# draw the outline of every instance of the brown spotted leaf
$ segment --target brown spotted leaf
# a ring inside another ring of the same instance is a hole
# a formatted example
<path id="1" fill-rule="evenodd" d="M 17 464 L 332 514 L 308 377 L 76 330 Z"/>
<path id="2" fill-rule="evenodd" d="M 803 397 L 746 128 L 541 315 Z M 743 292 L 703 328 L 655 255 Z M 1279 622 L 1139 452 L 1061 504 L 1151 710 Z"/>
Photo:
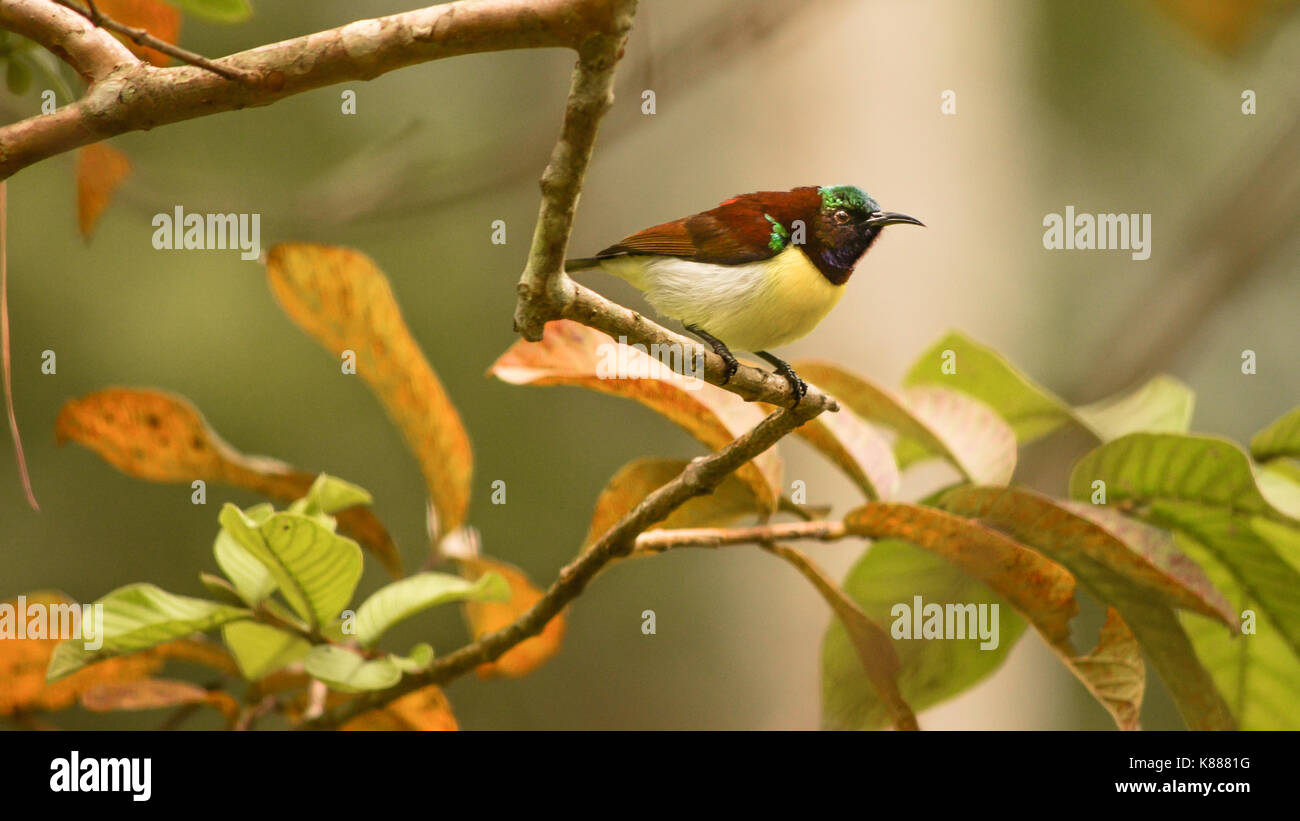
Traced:
<path id="1" fill-rule="evenodd" d="M 493 364 L 489 373 L 508 383 L 520 385 L 563 385 L 578 386 L 638 401 L 676 423 L 707 446 L 718 450 L 757 425 L 763 418 L 762 412 L 736 395 L 697 379 L 680 376 L 645 352 L 620 344 L 601 332 L 567 319 L 547 323 L 541 342 L 518 341 Z M 764 511 L 775 511 L 780 493 L 781 461 L 773 448 L 741 467 L 735 474 L 751 487 Z"/>
<path id="2" fill-rule="evenodd" d="M 995 487 L 958 487 L 942 495 L 937 506 L 962 516 L 983 520 L 1009 533 L 1013 537 L 1073 569 L 1076 574 L 1084 574 L 1075 559 L 1085 558 L 1136 586 L 1143 593 L 1172 607 L 1197 612 L 1231 627 L 1236 620 L 1232 606 L 1197 565 L 1174 548 L 1171 537 L 1147 525 L 1129 520 L 1112 511 L 1081 503 L 1057 502 L 1025 489 Z"/>
<path id="3" fill-rule="evenodd" d="M 403 696 L 383 708 L 363 713 L 344 724 L 341 729 L 347 731 L 454 731 L 459 729 L 458 723 L 444 694 L 439 687 L 431 685 Z"/>
<path id="4" fill-rule="evenodd" d="M 133 477 L 154 481 L 190 484 L 196 479 L 240 487 L 286 502 L 304 497 L 317 476 L 300 471 L 271 458 L 244 455 L 225 442 L 208 424 L 200 412 L 184 397 L 153 389 L 109 388 L 64 403 L 55 423 L 57 442 L 74 441 L 91 449 L 112 466 Z M 395 577 L 402 574 L 400 554 L 382 523 L 368 507 L 358 505 L 335 513 L 341 531 L 359 540 Z"/>
<path id="5" fill-rule="evenodd" d="M 472 464 L 471 445 L 458 413 L 406 325 L 386 277 L 367 256 L 347 248 L 307 244 L 279 244 L 268 251 L 267 268 L 271 290 L 289 317 L 337 358 L 346 350 L 355 352 L 357 372 L 378 397 L 419 461 L 437 517 L 440 536 L 455 530 L 464 523 L 469 505 Z"/>
<path id="6" fill-rule="evenodd" d="M 197 664 L 231 676 L 239 676 L 240 672 L 235 660 L 225 646 L 196 634 L 193 638 L 179 639 L 156 646 L 152 651 L 160 658 Z"/>
<path id="7" fill-rule="evenodd" d="M 1070 640 L 1070 623 L 1079 608 L 1075 596 L 1075 577 L 1065 567 L 992 528 L 979 522 L 922 505 L 876 502 L 865 505 L 846 515 L 845 524 L 852 534 L 874 539 L 901 539 L 941 556 L 997 593 L 1034 626 L 1071 671 L 1105 706 L 1121 729 L 1136 729 L 1137 705 L 1124 706 L 1108 700 L 1101 693 L 1110 693 L 1108 682 L 1095 678 L 1102 673 L 1100 667 L 1077 664 L 1080 655 Z"/>
<path id="8" fill-rule="evenodd" d="M 1050 644 L 1063 644 L 1069 642 L 1069 623 L 1077 612 L 1077 603 L 1074 598 L 1075 580 L 1068 570 L 999 532 L 971 520 L 921 505 L 902 503 L 869 503 L 847 514 L 845 523 L 850 533 L 872 539 L 891 538 L 901 539 L 936 553 L 967 572 L 1004 598 L 1044 635 Z"/>
<path id="9" fill-rule="evenodd" d="M 622 467 L 611 479 L 598 498 L 584 545 L 590 546 L 652 492 L 676 478 L 689 465 L 686 460 L 645 458 L 635 460 Z M 726 526 L 745 516 L 756 514 L 761 509 L 751 488 L 731 474 L 709 495 L 692 498 L 650 529 L 663 529 Z"/>
<path id="10" fill-rule="evenodd" d="M 162 659 L 150 651 L 107 659 L 88 666 L 57 682 L 47 683 L 46 674 L 54 649 L 60 642 L 58 638 L 35 637 L 30 632 L 26 638 L 0 638 L 0 716 L 13 714 L 17 711 L 52 711 L 67 708 L 83 693 L 97 684 L 137 680 L 155 672 L 162 664 Z M 67 608 L 81 606 L 59 593 L 41 591 L 25 595 L 21 602 L 31 616 L 25 623 L 33 625 L 36 612 L 44 612 L 52 618 L 57 614 L 70 612 Z M 3 602 L 4 610 L 13 612 L 16 620 L 19 597 Z M 30 610 L 35 604 L 39 611 Z"/>
<path id="11" fill-rule="evenodd" d="M 465 611 L 473 636 L 477 638 L 510 625 L 539 601 L 543 594 L 520 569 L 506 562 L 477 556 L 457 557 L 462 576 L 474 582 L 487 572 L 495 572 L 504 577 L 510 588 L 511 598 L 506 602 L 470 601 L 465 603 Z M 552 619 L 538 635 L 525 640 L 508 651 L 495 661 L 481 665 L 476 669 L 480 678 L 507 677 L 520 677 L 530 673 L 558 652 L 566 627 L 564 613 Z"/>
<path id="12" fill-rule="evenodd" d="M 1108 607 L 1105 623 L 1101 629 L 1097 646 L 1088 654 L 1070 659 L 1069 664 L 1089 690 L 1110 712 L 1121 729 L 1138 729 L 1145 688 L 1145 671 L 1139 643 L 1115 607 Z"/>
<path id="13" fill-rule="evenodd" d="M 229 719 L 234 719 L 239 711 L 239 705 L 229 694 L 219 691 L 211 691 L 188 682 L 172 680 L 148 678 L 135 681 L 96 684 L 82 693 L 80 700 L 85 709 L 97 712 L 128 711 L 167 708 L 193 704 L 209 706 L 220 711 Z"/>
<path id="14" fill-rule="evenodd" d="M 104 15 L 133 28 L 142 28 L 158 39 L 172 45 L 177 44 L 181 22 L 181 12 L 161 0 L 100 0 L 96 5 Z M 118 35 L 124 44 L 139 57 L 156 66 L 166 66 L 172 61 L 169 56 L 155 49 L 137 44 L 129 38 Z"/>
<path id="15" fill-rule="evenodd" d="M 78 222 L 81 235 L 88 241 L 92 236 L 98 221 L 108 206 L 114 194 L 131 171 L 131 164 L 125 155 L 101 141 L 78 150 L 76 169 Z"/>
<path id="16" fill-rule="evenodd" d="M 1233 720 L 1226 703 L 1175 614 L 1174 607 L 1207 616 L 1236 632 L 1234 610 L 1200 567 L 1176 548 L 1169 534 L 1105 508 L 1081 503 L 1057 502 L 1019 488 L 960 488 L 949 491 L 939 499 L 938 505 L 954 513 L 981 519 L 1067 566 L 1099 600 L 1113 607 L 1126 623 L 1168 687 L 1189 729 L 1233 729 Z"/>

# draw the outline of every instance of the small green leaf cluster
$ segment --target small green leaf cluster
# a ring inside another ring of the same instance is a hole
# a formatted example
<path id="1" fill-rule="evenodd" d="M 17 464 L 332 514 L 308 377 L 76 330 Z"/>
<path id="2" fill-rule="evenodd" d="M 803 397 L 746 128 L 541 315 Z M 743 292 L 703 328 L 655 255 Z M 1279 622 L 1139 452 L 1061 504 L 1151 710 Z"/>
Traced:
<path id="1" fill-rule="evenodd" d="M 146 583 L 123 586 L 95 602 L 103 607 L 102 624 L 83 626 L 83 640 L 64 641 L 54 651 L 46 677 L 54 682 L 100 659 L 141 651 L 198 633 L 218 630 L 245 678 L 255 681 L 294 664 L 335 690 L 349 692 L 382 689 L 397 683 L 403 675 L 424 671 L 434 662 L 434 648 L 421 642 L 402 655 L 380 651 L 374 646 L 390 627 L 429 608 L 457 601 L 505 601 L 510 595 L 504 578 L 491 572 L 473 582 L 451 574 L 421 572 L 385 585 L 353 610 L 348 610 L 363 571 L 362 550 L 356 542 L 337 533 L 333 513 L 372 500 L 364 489 L 322 473 L 305 496 L 280 512 L 267 503 L 244 509 L 226 503 L 219 516 L 221 527 L 213 546 L 214 557 L 224 576 L 201 574 L 200 579 L 213 598 L 203 599 L 172 594 Z"/>

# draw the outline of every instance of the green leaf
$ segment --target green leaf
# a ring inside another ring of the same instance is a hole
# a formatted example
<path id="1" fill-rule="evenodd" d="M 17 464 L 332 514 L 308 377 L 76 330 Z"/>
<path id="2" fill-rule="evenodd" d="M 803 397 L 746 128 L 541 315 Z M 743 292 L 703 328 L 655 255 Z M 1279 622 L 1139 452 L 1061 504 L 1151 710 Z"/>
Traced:
<path id="1" fill-rule="evenodd" d="M 1238 585 L 1276 625 L 1277 631 L 1296 654 L 1300 652 L 1300 572 L 1278 552 L 1277 547 L 1291 529 L 1260 516 L 1234 515 L 1226 509 L 1203 506 L 1184 501 L 1156 501 L 1151 504 L 1149 516 L 1156 523 L 1182 533 L 1211 551 L 1232 574 Z"/>
<path id="2" fill-rule="evenodd" d="M 1297 691 L 1300 680 L 1300 659 L 1277 628 L 1215 552 L 1189 536 L 1178 532 L 1175 536 L 1178 547 L 1201 565 L 1217 587 L 1227 592 L 1238 612 L 1253 611 L 1255 615 L 1254 633 L 1234 636 L 1215 623 L 1191 614 L 1182 614 L 1181 621 L 1199 658 L 1210 672 L 1242 730 L 1300 730 L 1300 712 L 1296 708 L 1300 695 Z"/>
<path id="3" fill-rule="evenodd" d="M 313 646 L 305 638 L 266 624 L 247 620 L 230 622 L 222 627 L 222 638 L 233 654 L 242 675 L 250 681 L 258 680 L 306 656 Z"/>
<path id="4" fill-rule="evenodd" d="M 328 645 L 316 645 L 307 655 L 304 661 L 304 667 L 307 673 L 336 690 L 347 692 L 355 692 L 384 689 L 397 683 L 402 678 L 402 669 L 392 656 L 368 661 L 360 655 L 338 646 Z"/>
<path id="5" fill-rule="evenodd" d="M 239 543 L 231 533 L 224 528 L 216 536 L 213 548 L 214 556 L 219 567 L 233 585 L 240 598 L 251 606 L 255 606 L 272 594 L 278 586 L 275 579 L 265 565 Z"/>
<path id="6" fill-rule="evenodd" d="M 359 505 L 370 505 L 373 501 L 371 494 L 358 486 L 326 474 L 320 474 L 313 483 L 305 496 L 292 504 L 288 511 L 311 516 L 322 514 L 331 514 Z"/>
<path id="7" fill-rule="evenodd" d="M 924 352 L 903 380 L 905 385 L 936 385 L 956 390 L 988 404 L 1011 425 L 1019 442 L 1024 445 L 1069 424 L 1076 424 L 1101 442 L 1134 432 L 1185 432 L 1188 428 L 1193 407 L 1193 394 L 1186 385 L 1168 376 L 1158 376 L 1131 393 L 1109 398 L 1090 405 L 1074 408 L 1018 370 L 993 350 L 954 331 Z M 952 351 L 956 372 L 944 373 L 945 353 Z"/>
<path id="8" fill-rule="evenodd" d="M 425 671 L 431 666 L 434 659 L 434 651 L 431 645 L 424 643 L 419 643 L 413 647 L 409 653 L 405 656 L 390 654 L 389 658 L 405 673 L 415 673 Z"/>
<path id="9" fill-rule="evenodd" d="M 987 677 L 1001 665 L 1025 629 L 1025 622 L 988 588 L 943 559 L 903 541 L 888 539 L 876 541 L 849 571 L 841 587 L 872 621 L 884 626 L 898 621 L 892 610 L 899 602 L 913 604 L 915 595 L 927 603 L 999 604 L 999 646 L 983 651 L 978 640 L 951 641 L 891 639 L 902 665 L 897 680 L 905 701 L 918 712 L 955 696 Z M 877 729 L 890 724 L 890 713 L 870 683 L 844 625 L 837 619 L 828 627 L 822 650 L 823 725 L 829 729 Z"/>
<path id="10" fill-rule="evenodd" d="M 870 538 L 900 538 L 943 557 L 999 594 L 1040 633 L 1066 666 L 1112 715 L 1120 729 L 1136 729 L 1145 674 L 1135 638 L 1119 614 L 1109 615 L 1096 650 L 1081 656 L 1072 644 L 1070 623 L 1079 608 L 1075 596 L 1075 577 L 1063 566 L 1010 538 L 1002 531 L 925 505 L 873 502 L 851 511 L 843 520 L 849 533 Z"/>
<path id="11" fill-rule="evenodd" d="M 1087 510 L 1089 506 L 1060 503 L 1025 489 L 962 486 L 945 493 L 937 502 L 940 508 L 959 515 L 984 521 L 1064 565 L 1087 582 L 1105 581 L 1108 588 L 1124 583 L 1168 606 L 1198 612 L 1229 626 L 1235 624 L 1236 616 L 1223 594 L 1214 587 L 1199 567 L 1175 550 L 1170 541 L 1157 539 L 1154 533 L 1135 534 L 1136 522 L 1125 532 L 1121 523 L 1100 516 L 1111 511 L 1102 508 L 1100 514 Z"/>
<path id="12" fill-rule="evenodd" d="M 1300 523 L 1271 505 L 1257 485 L 1249 459 L 1234 443 L 1217 437 L 1165 434 L 1136 433 L 1125 436 L 1094 449 L 1077 464 L 1070 478 L 1070 497 L 1082 501 L 1091 499 L 1093 481 L 1105 482 L 1107 504 L 1124 502 L 1145 503 L 1156 501 L 1184 502 L 1221 509 L 1232 514 L 1261 515 L 1292 526 Z"/>
<path id="13" fill-rule="evenodd" d="M 780 543 L 764 544 L 765 549 L 784 559 L 797 569 L 814 587 L 831 608 L 853 647 L 868 681 L 890 717 L 891 724 L 898 730 L 919 730 L 916 716 L 899 691 L 898 675 L 901 665 L 892 643 L 890 634 L 865 614 L 860 606 L 851 598 L 803 553 Z"/>
<path id="14" fill-rule="evenodd" d="M 1208 672 L 1202 666 L 1171 608 L 1201 613 L 1235 629 L 1236 616 L 1228 602 L 1197 565 L 1175 549 L 1169 535 L 1101 508 L 1056 502 L 1025 490 L 1006 488 L 957 488 L 943 495 L 938 504 L 945 509 L 992 524 L 1027 545 L 1066 565 L 1101 602 L 1113 607 L 1160 672 L 1190 729 L 1233 729 L 1229 710 Z M 1132 684 L 1123 665 L 1117 666 L 1121 684 Z"/>
<path id="15" fill-rule="evenodd" d="M 794 366 L 806 380 L 833 396 L 863 420 L 892 429 L 905 441 L 914 443 L 925 451 L 947 458 L 967 479 L 980 484 L 1006 484 L 1015 470 L 1016 448 L 1014 433 L 988 406 L 957 392 L 933 387 L 917 388 L 898 395 L 864 378 L 832 364 L 814 361 L 800 361 Z"/>
<path id="16" fill-rule="evenodd" d="M 248 0 L 165 0 L 171 5 L 181 10 L 210 21 L 222 23 L 237 23 L 242 22 L 250 18 L 252 14 L 252 9 Z"/>
<path id="17" fill-rule="evenodd" d="M 1130 506 L 1145 520 L 1187 536 L 1210 551 L 1228 570 L 1239 587 L 1255 602 L 1293 652 L 1300 653 L 1300 569 L 1290 559 L 1289 535 L 1300 529 L 1300 522 L 1275 507 L 1257 485 L 1250 461 L 1239 448 L 1225 440 L 1208 437 L 1135 433 L 1098 448 L 1080 460 L 1071 478 L 1070 493 L 1076 499 L 1089 498 L 1093 481 L 1105 481 L 1108 503 Z"/>
<path id="18" fill-rule="evenodd" d="M 960 391 L 989 405 L 1012 427 L 1018 440 L 1023 443 L 1035 440 L 1074 420 L 1072 411 L 1063 401 L 1013 367 L 998 353 L 958 332 L 951 332 L 922 354 L 904 378 L 904 385 L 938 385 Z M 953 357 L 944 356 L 950 350 L 955 357 L 955 372 L 945 374 L 943 365 Z"/>
<path id="19" fill-rule="evenodd" d="M 1105 442 L 1134 432 L 1160 432 L 1185 433 L 1189 429 L 1194 407 L 1194 394 L 1187 385 L 1171 377 L 1159 375 L 1131 393 L 1106 399 L 1093 404 L 1079 407 L 1074 411 L 1082 425 Z"/>
<path id="20" fill-rule="evenodd" d="M 337 617 L 350 600 L 362 573 L 361 549 L 356 542 L 333 533 L 313 518 L 293 513 L 276 513 L 259 525 L 233 505 L 226 504 L 220 515 L 221 523 L 234 539 L 267 567 L 291 607 L 314 628 Z"/>
<path id="21" fill-rule="evenodd" d="M 494 572 L 486 574 L 474 582 L 450 574 L 425 572 L 389 584 L 374 593 L 358 608 L 356 618 L 356 637 L 363 646 L 369 646 L 379 639 L 393 625 L 425 609 L 445 603 L 471 600 L 482 601 L 507 601 L 510 597 L 509 588 L 504 578 Z"/>
<path id="22" fill-rule="evenodd" d="M 1261 492 L 1273 507 L 1293 518 L 1300 518 L 1300 480 L 1287 469 L 1287 462 L 1283 460 L 1275 460 L 1258 468 L 1255 478 Z"/>
<path id="23" fill-rule="evenodd" d="M 90 662 L 101 658 L 143 650 L 168 641 L 212 629 L 232 620 L 250 616 L 248 610 L 205 600 L 175 595 L 148 584 L 135 584 L 118 588 L 95 603 L 103 605 L 103 622 L 99 630 L 102 643 L 102 647 L 93 651 L 85 650 L 83 641 L 73 639 L 60 644 L 51 660 L 47 678 L 54 681 Z"/>
<path id="24" fill-rule="evenodd" d="M 199 577 L 200 582 L 213 597 L 222 603 L 229 604 L 233 606 L 242 607 L 250 603 L 224 578 L 211 574 L 200 572 Z"/>
<path id="25" fill-rule="evenodd" d="M 1300 458 L 1300 406 L 1284 415 L 1256 434 L 1251 440 L 1250 449 L 1253 456 L 1260 462 L 1279 457 L 1287 457 Z"/>

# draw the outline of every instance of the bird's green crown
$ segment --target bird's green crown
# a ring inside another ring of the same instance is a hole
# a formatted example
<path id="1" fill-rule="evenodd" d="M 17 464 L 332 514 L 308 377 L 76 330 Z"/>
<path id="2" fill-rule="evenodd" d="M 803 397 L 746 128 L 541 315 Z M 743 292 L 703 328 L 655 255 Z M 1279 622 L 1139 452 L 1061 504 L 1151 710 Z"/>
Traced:
<path id="1" fill-rule="evenodd" d="M 822 208 L 828 211 L 843 209 L 856 212 L 870 213 L 879 210 L 878 203 L 859 187 L 849 185 L 821 186 L 818 191 L 822 199 Z"/>

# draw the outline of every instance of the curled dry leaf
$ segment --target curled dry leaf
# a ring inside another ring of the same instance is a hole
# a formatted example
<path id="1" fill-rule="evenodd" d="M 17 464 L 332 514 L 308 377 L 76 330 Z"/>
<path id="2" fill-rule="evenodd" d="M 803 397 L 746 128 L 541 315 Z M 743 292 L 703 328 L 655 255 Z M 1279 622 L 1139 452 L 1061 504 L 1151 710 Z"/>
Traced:
<path id="1" fill-rule="evenodd" d="M 1113 669 L 1102 666 L 1083 664 L 1070 639 L 1070 623 L 1078 609 L 1075 594 L 1076 578 L 1062 565 L 979 522 L 925 506 L 899 503 L 870 503 L 846 515 L 845 524 L 852 533 L 866 537 L 902 539 L 940 555 L 999 594 L 1039 632 L 1066 665 L 1110 712 L 1120 729 L 1135 729 L 1140 702 L 1121 704 L 1113 700 L 1119 690 L 1112 686 Z M 1119 648 L 1138 645 L 1121 619 L 1103 639 L 1107 644 L 1093 652 L 1113 655 Z M 1124 661 L 1141 666 L 1140 653 L 1134 651 L 1136 658 Z M 1129 633 L 1121 640 L 1117 633 Z"/>
<path id="2" fill-rule="evenodd" d="M 519 568 L 505 562 L 476 556 L 457 558 L 463 576 L 473 582 L 488 572 L 496 572 L 506 579 L 512 596 L 507 602 L 470 601 L 465 603 L 465 612 L 473 634 L 477 638 L 510 625 L 539 601 L 543 594 Z M 538 635 L 525 640 L 508 651 L 496 660 L 479 666 L 477 672 L 480 678 L 507 677 L 520 677 L 530 673 L 558 652 L 566 628 L 565 617 L 563 612 L 553 618 Z"/>
<path id="3" fill-rule="evenodd" d="M 720 449 L 757 425 L 764 418 L 761 411 L 735 395 L 703 381 L 682 376 L 649 355 L 629 345 L 620 345 L 603 333 L 573 321 L 561 320 L 546 324 L 543 339 L 538 342 L 517 341 L 492 366 L 489 373 L 510 384 L 579 386 L 638 401 L 665 416 L 712 449 Z M 773 448 L 741 467 L 735 474 L 750 486 L 764 511 L 775 511 L 780 493 L 781 461 Z"/>
<path id="4" fill-rule="evenodd" d="M 18 711 L 52 711 L 67 708 L 84 692 L 98 684 L 137 680 L 153 673 L 162 665 L 162 659 L 155 653 L 149 652 L 111 658 L 91 665 L 57 682 L 47 683 L 46 674 L 54 649 L 60 642 L 57 638 L 0 638 L 0 715 L 11 715 Z M 53 614 L 79 605 L 59 593 L 40 591 L 26 595 L 21 602 L 33 616 L 25 622 L 34 625 L 35 612 Z M 17 610 L 20 600 L 15 598 L 3 603 L 4 609 L 13 613 L 16 620 L 22 619 Z"/>
<path id="5" fill-rule="evenodd" d="M 156 709 L 173 707 L 191 704 L 207 705 L 221 712 L 229 719 L 234 719 L 239 711 L 239 705 L 234 698 L 225 692 L 208 690 L 188 682 L 172 680 L 147 678 L 135 681 L 102 683 L 94 685 L 81 694 L 81 703 L 86 709 L 97 712 Z"/>
<path id="6" fill-rule="evenodd" d="M 65 402 L 56 421 L 56 440 L 61 444 L 70 440 L 94 450 L 108 463 L 132 477 L 161 482 L 190 483 L 198 479 L 245 488 L 287 503 L 305 495 L 317 477 L 272 459 L 244 455 L 225 442 L 207 423 L 200 412 L 186 398 L 154 389 L 110 388 Z M 363 544 L 395 577 L 402 574 L 401 558 L 385 527 L 368 507 L 357 506 L 335 513 L 340 529 Z"/>
<path id="7" fill-rule="evenodd" d="M 364 713 L 345 723 L 340 729 L 347 731 L 454 731 L 459 729 L 458 723 L 452 711 L 451 706 L 442 690 L 438 686 L 431 685 L 401 697 L 383 708 Z"/>
<path id="8" fill-rule="evenodd" d="M 104 15 L 133 28 L 142 28 L 158 39 L 172 45 L 177 44 L 181 23 L 181 12 L 161 0 L 98 0 L 97 7 Z M 169 56 L 150 47 L 139 45 L 128 38 L 117 35 L 129 49 L 139 57 L 156 66 L 166 66 L 172 61 Z"/>
<path id="9" fill-rule="evenodd" d="M 275 245 L 267 254 L 267 271 L 272 292 L 291 319 L 338 358 L 345 350 L 355 353 L 357 371 L 384 405 L 419 461 L 437 517 L 440 535 L 458 529 L 465 521 L 469 503 L 472 468 L 471 446 L 460 417 L 406 325 L 386 277 L 367 256 L 348 248 L 296 243 Z"/>
<path id="10" fill-rule="evenodd" d="M 98 221 L 108 206 L 114 194 L 131 171 L 131 164 L 125 155 L 105 143 L 99 142 L 78 150 L 76 168 L 78 223 L 80 232 L 84 239 L 90 240 Z"/>
<path id="11" fill-rule="evenodd" d="M 1088 689 L 1112 715 L 1120 729 L 1137 730 L 1139 726 L 1140 711 L 1145 691 L 1145 669 L 1139 644 L 1133 633 L 1115 608 L 1108 607 L 1105 622 L 1101 629 L 1097 646 L 1087 654 L 1070 659 L 1069 664 Z"/>

